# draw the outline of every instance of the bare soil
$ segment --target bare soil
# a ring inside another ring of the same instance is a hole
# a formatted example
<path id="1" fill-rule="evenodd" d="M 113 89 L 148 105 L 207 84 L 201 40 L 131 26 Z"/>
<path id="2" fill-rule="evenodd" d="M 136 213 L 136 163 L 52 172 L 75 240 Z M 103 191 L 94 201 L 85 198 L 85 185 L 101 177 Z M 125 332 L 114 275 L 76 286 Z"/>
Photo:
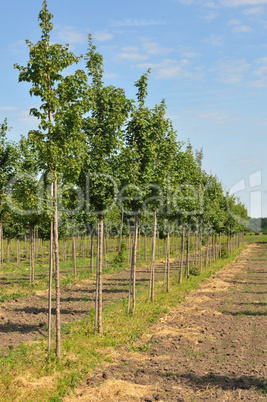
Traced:
<path id="1" fill-rule="evenodd" d="M 250 401 L 267 400 L 267 251 L 267 244 L 254 244 L 247 247 L 240 255 L 237 260 L 200 285 L 196 291 L 190 293 L 185 301 L 149 329 L 142 339 L 135 346 L 132 352 L 126 346 L 119 351 L 106 350 L 107 354 L 112 357 L 113 363 L 107 363 L 86 380 L 72 397 L 66 397 L 64 401 L 176 401 Z"/>
<path id="2" fill-rule="evenodd" d="M 37 291 L 35 295 L 6 301 L 0 304 L 0 350 L 4 354 L 10 350 L 10 348 L 16 347 L 21 343 L 26 343 L 41 337 L 47 337 L 48 297 L 48 291 Z M 95 307 L 95 280 L 79 280 L 76 284 L 66 286 L 61 291 L 61 323 L 64 324 L 78 320 L 88 315 L 91 309 Z M 130 270 L 126 269 L 118 273 L 110 275 L 103 275 L 103 306 L 124 298 L 128 297 Z M 150 269 L 149 265 L 137 268 L 136 281 L 138 289 L 144 289 L 149 287 Z M 163 278 L 164 272 L 164 262 L 158 261 L 155 267 L 155 280 Z M 171 273 L 177 272 L 178 268 L 178 262 L 172 261 L 171 266 Z M 52 310 L 52 323 L 55 328 L 55 316 L 56 312 L 55 307 Z M 55 300 L 55 293 L 52 298 Z"/>

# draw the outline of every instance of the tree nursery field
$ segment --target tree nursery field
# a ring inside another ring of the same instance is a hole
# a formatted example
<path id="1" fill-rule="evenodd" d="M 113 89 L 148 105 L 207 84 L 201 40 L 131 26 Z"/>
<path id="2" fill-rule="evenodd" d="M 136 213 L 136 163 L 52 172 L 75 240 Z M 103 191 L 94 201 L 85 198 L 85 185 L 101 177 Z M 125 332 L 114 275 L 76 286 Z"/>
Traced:
<path id="1" fill-rule="evenodd" d="M 2 347 L 0 390 L 1 400 L 19 401 L 52 400 L 117 401 L 124 400 L 163 400 L 264 400 L 266 395 L 266 355 L 267 351 L 266 326 L 266 267 L 267 255 L 265 242 L 251 242 L 256 239 L 265 241 L 264 236 L 245 239 L 247 244 L 235 250 L 226 258 L 211 259 L 207 267 L 203 266 L 202 273 L 191 271 L 189 278 L 184 277 L 182 284 L 178 283 L 177 269 L 181 259 L 171 258 L 170 292 L 163 291 L 165 261 L 161 259 L 156 262 L 155 299 L 153 303 L 148 300 L 150 270 L 143 260 L 137 269 L 137 307 L 135 315 L 128 315 L 127 310 L 129 268 L 120 267 L 112 273 L 103 274 L 104 331 L 102 337 L 94 332 L 94 320 L 95 280 L 85 277 L 79 272 L 73 281 L 66 280 L 62 293 L 62 359 L 59 363 L 52 352 L 47 358 L 47 289 L 41 288 L 42 279 L 34 284 L 24 284 L 24 293 L 20 290 L 22 279 L 5 284 L 7 291 L 1 301 L 1 330 L 0 339 Z M 190 259 L 194 259 L 194 253 L 190 253 Z"/>
<path id="2" fill-rule="evenodd" d="M 38 119 L 38 129 L 31 130 L 16 143 L 8 140 L 9 124 L 6 117 L 0 125 L 0 384 L 0 401 L 52 401 L 73 400 L 96 401 L 245 400 L 254 400 L 266 398 L 266 238 L 260 235 L 249 236 L 249 219 L 246 207 L 235 195 L 227 191 L 217 176 L 202 169 L 203 150 L 194 150 L 190 142 L 182 141 L 166 114 L 167 106 L 164 98 L 152 107 L 147 106 L 150 68 L 134 83 L 137 99 L 127 99 L 124 89 L 104 84 L 104 60 L 94 45 L 92 35 L 88 34 L 88 48 L 83 56 L 75 56 L 68 47 L 50 40 L 53 16 L 44 0 L 38 18 L 42 37 L 35 44 L 26 39 L 29 57 L 25 66 L 15 64 L 19 81 L 28 83 L 30 95 L 38 99 L 39 106 L 30 109 L 28 113 Z"/>

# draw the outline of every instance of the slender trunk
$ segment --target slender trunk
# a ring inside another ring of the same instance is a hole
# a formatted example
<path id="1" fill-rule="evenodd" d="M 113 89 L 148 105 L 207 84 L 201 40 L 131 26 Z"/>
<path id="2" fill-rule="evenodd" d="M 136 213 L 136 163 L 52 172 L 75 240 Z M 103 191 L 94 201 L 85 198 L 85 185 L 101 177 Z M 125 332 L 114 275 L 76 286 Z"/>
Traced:
<path id="1" fill-rule="evenodd" d="M 166 253 L 165 265 L 164 276 L 164 291 L 165 289 L 165 282 L 166 284 L 166 291 L 169 292 L 170 288 L 170 225 L 168 220 L 167 238 Z"/>
<path id="2" fill-rule="evenodd" d="M 200 228 L 199 239 L 199 251 L 200 267 L 200 273 L 202 273 L 202 231 Z"/>
<path id="3" fill-rule="evenodd" d="M 103 235 L 103 250 L 104 254 L 103 252 L 104 256 L 104 267 L 107 268 L 107 237 L 105 237 L 104 233 Z"/>
<path id="4" fill-rule="evenodd" d="M 154 294 L 155 276 L 155 254 L 156 242 L 157 224 L 157 214 L 155 210 L 154 215 L 154 227 L 152 245 L 152 255 L 151 268 L 150 279 L 149 298 L 150 298 L 153 303 L 154 301 Z"/>
<path id="5" fill-rule="evenodd" d="M 7 257 L 6 261 L 8 265 L 10 262 L 10 240 L 9 237 L 6 241 L 6 251 Z"/>
<path id="6" fill-rule="evenodd" d="M 98 218 L 97 227 L 97 257 L 96 276 L 96 289 L 95 308 L 95 334 L 99 333 L 98 332 L 98 324 L 99 300 L 99 262 L 100 244 L 100 222 Z"/>
<path id="7" fill-rule="evenodd" d="M 3 253 L 4 255 L 3 248 L 3 235 L 2 222 L 2 218 L 0 218 L 0 268 L 2 271 L 3 267 Z"/>
<path id="8" fill-rule="evenodd" d="M 98 306 L 98 333 L 101 334 L 103 333 L 102 312 L 102 289 L 103 285 L 102 280 L 102 276 L 103 246 L 103 216 L 101 213 L 99 216 L 99 255 L 98 274 L 99 278 L 98 283 L 99 288 L 98 291 L 98 299 L 99 297 Z"/>
<path id="9" fill-rule="evenodd" d="M 27 237 L 25 234 L 25 250 L 26 260 L 27 262 L 29 258 L 28 253 L 28 244 Z"/>
<path id="10" fill-rule="evenodd" d="M 34 238 L 33 229 L 32 225 L 30 225 L 30 284 L 34 283 Z"/>
<path id="11" fill-rule="evenodd" d="M 74 234 L 74 232 L 72 232 L 72 264 L 74 277 L 76 277 L 76 238 Z"/>
<path id="12" fill-rule="evenodd" d="M 187 271 L 186 269 L 187 273 L 187 278 L 189 278 L 190 262 L 189 258 L 190 248 L 190 229 L 188 226 L 187 235 L 187 250 L 186 263 Z"/>
<path id="13" fill-rule="evenodd" d="M 121 251 L 122 243 L 123 227 L 124 212 L 122 210 L 121 221 L 120 231 L 119 244 L 119 251 Z"/>
<path id="14" fill-rule="evenodd" d="M 87 237 L 85 233 L 84 237 L 83 250 L 83 257 L 85 260 L 86 256 L 86 250 L 87 246 L 86 248 L 87 244 Z"/>
<path id="15" fill-rule="evenodd" d="M 184 247 L 184 225 L 182 225 L 182 230 L 181 241 L 181 245 L 180 262 L 179 277 L 179 281 L 180 285 L 182 283 L 183 273 L 183 263 Z"/>
<path id="16" fill-rule="evenodd" d="M 214 242 L 215 242 L 214 247 L 215 245 L 215 251 L 214 249 L 215 253 L 215 261 L 217 261 L 218 254 L 217 239 L 217 235 L 215 235 Z"/>
<path id="17" fill-rule="evenodd" d="M 17 267 L 20 267 L 20 241 L 18 237 L 16 243 L 17 241 Z"/>
<path id="18" fill-rule="evenodd" d="M 63 243 L 63 261 L 66 262 L 66 256 L 67 246 L 66 239 L 64 236 Z"/>
<path id="19" fill-rule="evenodd" d="M 128 221 L 129 231 L 129 235 L 128 250 L 128 263 L 130 262 L 131 254 L 131 226 L 130 221 Z"/>
<path id="20" fill-rule="evenodd" d="M 221 258 L 221 231 L 219 234 L 219 258 Z"/>
<path id="21" fill-rule="evenodd" d="M 160 256 L 160 242 L 159 235 L 159 231 L 157 231 L 157 257 L 159 260 Z"/>
<path id="22" fill-rule="evenodd" d="M 93 267 L 94 263 L 93 265 L 94 251 L 94 238 L 95 234 L 94 231 L 91 235 L 91 244 L 90 259 L 91 259 L 90 262 L 90 269 L 93 274 L 94 265 Z"/>
<path id="23" fill-rule="evenodd" d="M 210 252 L 209 248 L 210 240 L 210 234 L 208 230 L 207 234 L 206 245 L 206 258 L 205 267 L 207 267 L 209 262 L 209 250 Z"/>
<path id="24" fill-rule="evenodd" d="M 195 265 L 196 267 L 197 263 L 197 252 L 198 236 L 198 232 L 196 231 L 195 230 L 194 246 L 194 250 L 193 265 Z"/>
<path id="25" fill-rule="evenodd" d="M 54 196 L 53 208 L 54 207 L 53 227 L 54 233 L 54 245 L 55 265 L 55 269 L 56 289 L 56 355 L 59 361 L 61 358 L 61 337 L 60 302 L 60 274 L 59 257 L 58 234 L 58 219 L 57 198 L 57 176 L 53 184 L 54 186 L 53 190 Z"/>
<path id="26" fill-rule="evenodd" d="M 147 261 L 147 237 L 145 232 L 144 237 L 144 260 Z"/>
<path id="27" fill-rule="evenodd" d="M 132 306 L 131 313 L 134 314 L 136 305 L 136 251 L 137 247 L 138 227 L 138 215 L 137 213 L 135 214 L 134 227 L 133 241 L 132 250 L 131 266 L 130 277 L 129 289 L 128 300 L 128 305 L 127 312 L 130 313 L 131 301 L 132 298 Z"/>
<path id="28" fill-rule="evenodd" d="M 138 259 L 141 260 L 141 245 L 142 247 L 141 240 L 141 230 L 139 227 L 138 232 Z"/>
<path id="29" fill-rule="evenodd" d="M 53 259 L 54 249 L 54 245 L 53 236 L 54 238 L 53 229 L 53 219 L 50 223 L 50 233 L 49 262 L 49 280 L 48 301 L 48 355 L 50 354 L 51 346 L 51 341 L 52 321 L 52 292 L 53 272 L 53 263 L 54 257 Z M 51 197 L 53 197 L 53 184 L 51 184 Z"/>

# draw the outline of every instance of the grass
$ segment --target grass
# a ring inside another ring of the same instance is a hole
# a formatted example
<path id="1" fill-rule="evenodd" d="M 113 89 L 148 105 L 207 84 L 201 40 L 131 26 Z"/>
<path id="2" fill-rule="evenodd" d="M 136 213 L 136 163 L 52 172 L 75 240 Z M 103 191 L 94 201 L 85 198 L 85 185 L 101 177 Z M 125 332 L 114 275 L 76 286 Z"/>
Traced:
<path id="1" fill-rule="evenodd" d="M 136 315 L 127 315 L 127 299 L 111 304 L 104 308 L 103 316 L 104 335 L 100 336 L 94 334 L 94 313 L 93 309 L 88 316 L 78 322 L 65 324 L 62 329 L 62 360 L 58 363 L 54 351 L 49 358 L 46 357 L 47 341 L 43 339 L 26 345 L 22 344 L 17 348 L 0 358 L 1 373 L 0 384 L 0 401 L 61 401 L 64 395 L 68 394 L 89 374 L 94 371 L 97 366 L 101 366 L 105 361 L 112 362 L 112 350 L 119 352 L 122 346 L 126 345 L 133 350 L 140 350 L 136 344 L 141 335 L 147 332 L 148 327 L 169 311 L 172 306 L 176 306 L 189 292 L 197 287 L 199 283 L 203 281 L 228 263 L 235 259 L 241 249 L 234 252 L 228 259 L 220 260 L 208 268 L 199 276 L 191 276 L 183 281 L 182 285 L 177 284 L 176 278 L 171 278 L 171 292 L 162 294 L 162 282 L 157 282 L 155 288 L 155 302 L 151 303 L 148 299 L 147 291 L 139 292 L 137 298 Z"/>

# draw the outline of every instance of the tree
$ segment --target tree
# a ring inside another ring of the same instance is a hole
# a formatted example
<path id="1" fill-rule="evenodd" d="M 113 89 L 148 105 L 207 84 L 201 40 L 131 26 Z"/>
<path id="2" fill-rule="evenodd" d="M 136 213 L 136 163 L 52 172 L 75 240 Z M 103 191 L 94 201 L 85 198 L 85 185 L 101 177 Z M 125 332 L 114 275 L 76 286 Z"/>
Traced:
<path id="1" fill-rule="evenodd" d="M 88 201 L 86 207 L 88 212 L 85 217 L 87 220 L 91 213 L 96 214 L 98 218 L 98 240 L 96 294 L 95 325 L 95 331 L 101 334 L 103 332 L 102 319 L 102 275 L 103 228 L 104 213 L 113 205 L 114 199 L 118 185 L 115 180 L 113 170 L 115 160 L 122 141 L 122 134 L 124 125 L 128 117 L 131 106 L 131 102 L 126 97 L 124 91 L 111 85 L 105 86 L 103 80 L 103 58 L 97 51 L 89 34 L 89 47 L 85 57 L 88 74 L 92 81 L 90 87 L 91 104 L 88 110 L 89 116 L 83 119 L 83 128 L 86 137 L 87 157 L 83 167 L 79 182 L 82 187 L 88 194 Z"/>
<path id="2" fill-rule="evenodd" d="M 29 138 L 33 148 L 38 151 L 40 168 L 50 175 L 53 203 L 53 229 L 56 276 L 56 354 L 59 360 L 61 357 L 60 326 L 60 286 L 59 263 L 58 230 L 57 187 L 59 175 L 63 172 L 69 179 L 74 180 L 78 176 L 84 155 L 84 136 L 82 130 L 82 116 L 88 108 L 89 99 L 87 91 L 87 78 L 83 70 L 78 70 L 72 75 L 63 76 L 62 71 L 80 60 L 68 49 L 68 45 L 50 44 L 50 34 L 53 28 L 52 20 L 53 16 L 48 10 L 46 0 L 44 0 L 42 9 L 39 14 L 40 25 L 42 34 L 40 40 L 34 46 L 28 39 L 26 42 L 29 48 L 29 60 L 26 67 L 15 65 L 19 72 L 19 82 L 25 81 L 31 83 L 30 94 L 39 97 L 42 103 L 39 109 L 33 107 L 29 113 L 39 119 L 39 129 L 30 131 Z"/>
<path id="3" fill-rule="evenodd" d="M 15 143 L 7 140 L 7 133 L 9 130 L 7 119 L 4 119 L 4 122 L 0 124 L 0 181 L 0 264 L 1 270 L 3 265 L 3 227 L 2 223 L 4 215 L 8 212 L 8 206 L 6 202 L 6 186 L 17 171 L 18 163 L 20 157 L 19 154 L 19 150 Z"/>

